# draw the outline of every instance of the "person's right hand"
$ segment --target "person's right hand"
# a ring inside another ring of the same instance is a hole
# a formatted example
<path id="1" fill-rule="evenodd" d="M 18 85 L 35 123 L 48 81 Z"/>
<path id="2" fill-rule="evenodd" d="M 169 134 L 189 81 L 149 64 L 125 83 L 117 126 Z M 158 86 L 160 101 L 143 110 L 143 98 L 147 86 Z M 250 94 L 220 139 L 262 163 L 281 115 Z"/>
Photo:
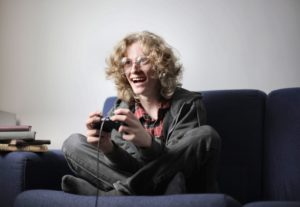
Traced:
<path id="1" fill-rule="evenodd" d="M 100 127 L 100 123 L 102 116 L 102 114 L 98 111 L 97 111 L 90 114 L 86 122 L 86 126 L 87 130 L 86 132 L 87 142 L 97 147 L 98 147 L 99 135 Z M 113 144 L 110 138 L 111 134 L 107 132 L 102 131 L 99 145 L 99 149 L 104 153 L 106 153 L 111 152 L 113 148 Z"/>

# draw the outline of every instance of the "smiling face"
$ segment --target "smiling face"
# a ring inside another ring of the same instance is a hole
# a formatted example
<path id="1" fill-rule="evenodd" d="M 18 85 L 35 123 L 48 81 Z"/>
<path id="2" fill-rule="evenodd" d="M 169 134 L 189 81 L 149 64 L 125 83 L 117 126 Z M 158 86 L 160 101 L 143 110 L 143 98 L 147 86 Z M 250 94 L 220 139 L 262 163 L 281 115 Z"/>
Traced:
<path id="1" fill-rule="evenodd" d="M 144 98 L 159 99 L 160 95 L 160 83 L 158 78 L 156 77 L 155 72 L 152 68 L 153 68 L 152 64 L 143 52 L 142 48 L 139 42 L 135 42 L 128 47 L 126 51 L 126 61 L 124 60 L 123 64 L 125 75 L 131 87 L 134 94 L 141 98 L 146 97 Z"/>

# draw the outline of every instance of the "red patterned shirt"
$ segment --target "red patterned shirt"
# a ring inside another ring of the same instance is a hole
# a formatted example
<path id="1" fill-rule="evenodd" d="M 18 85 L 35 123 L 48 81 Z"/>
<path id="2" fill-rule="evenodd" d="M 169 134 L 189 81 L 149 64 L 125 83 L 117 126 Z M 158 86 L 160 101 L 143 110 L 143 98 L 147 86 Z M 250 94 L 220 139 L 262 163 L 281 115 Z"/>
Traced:
<path id="1" fill-rule="evenodd" d="M 144 109 L 142 105 L 139 103 L 135 103 L 135 113 L 134 111 L 135 116 L 139 119 L 141 123 L 150 135 L 156 138 L 164 139 L 163 138 L 163 121 L 165 114 L 170 107 L 170 102 L 168 101 L 164 101 L 166 102 L 162 102 L 161 106 L 158 111 L 158 117 L 157 119 L 153 119 Z"/>

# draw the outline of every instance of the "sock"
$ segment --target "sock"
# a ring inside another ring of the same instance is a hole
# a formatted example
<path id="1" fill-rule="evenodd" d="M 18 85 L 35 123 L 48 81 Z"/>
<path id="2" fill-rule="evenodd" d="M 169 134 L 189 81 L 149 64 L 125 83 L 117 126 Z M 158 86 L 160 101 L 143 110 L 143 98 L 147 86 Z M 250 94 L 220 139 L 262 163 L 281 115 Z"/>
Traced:
<path id="1" fill-rule="evenodd" d="M 62 179 L 62 184 L 61 186 L 63 191 L 68 193 L 84 195 L 96 195 L 97 193 L 97 188 L 88 182 L 83 179 L 69 175 L 65 175 Z"/>
<path id="2" fill-rule="evenodd" d="M 70 175 L 66 175 L 62 177 L 62 182 L 61 186 L 63 191 L 67 193 L 77 194 L 82 195 L 97 195 L 97 190 L 99 196 L 113 196 L 126 195 L 120 191 L 118 191 L 114 189 L 110 191 L 105 192 L 107 191 L 98 190 L 95 186 L 91 184 L 87 181 L 83 179 Z"/>
<path id="3" fill-rule="evenodd" d="M 165 195 L 176 194 L 182 194 L 186 193 L 186 187 L 185 178 L 182 172 L 178 172 L 169 183 L 166 189 L 165 194 Z"/>

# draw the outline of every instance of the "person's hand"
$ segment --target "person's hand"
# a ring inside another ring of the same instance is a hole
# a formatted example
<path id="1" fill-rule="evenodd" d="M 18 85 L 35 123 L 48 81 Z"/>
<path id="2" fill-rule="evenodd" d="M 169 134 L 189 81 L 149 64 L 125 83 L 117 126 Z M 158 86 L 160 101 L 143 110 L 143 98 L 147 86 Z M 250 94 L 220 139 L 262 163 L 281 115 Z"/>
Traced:
<path id="1" fill-rule="evenodd" d="M 86 122 L 86 126 L 87 130 L 86 132 L 87 138 L 87 142 L 97 147 L 98 146 L 99 136 L 100 127 L 100 123 L 102 116 L 100 112 L 98 111 L 97 111 L 90 114 Z M 111 152 L 113 148 L 113 144 L 110 138 L 110 133 L 109 133 L 102 131 L 99 145 L 99 149 L 104 153 L 106 153 Z"/>
<path id="2" fill-rule="evenodd" d="M 151 145 L 152 140 L 151 136 L 144 128 L 141 124 L 140 122 L 129 109 L 125 109 L 119 108 L 114 111 L 115 115 L 111 117 L 112 122 L 113 121 L 118 121 L 122 123 L 120 127 L 119 128 L 119 132 L 123 134 L 122 137 L 125 140 L 130 141 L 137 146 L 142 147 L 150 147 Z"/>

